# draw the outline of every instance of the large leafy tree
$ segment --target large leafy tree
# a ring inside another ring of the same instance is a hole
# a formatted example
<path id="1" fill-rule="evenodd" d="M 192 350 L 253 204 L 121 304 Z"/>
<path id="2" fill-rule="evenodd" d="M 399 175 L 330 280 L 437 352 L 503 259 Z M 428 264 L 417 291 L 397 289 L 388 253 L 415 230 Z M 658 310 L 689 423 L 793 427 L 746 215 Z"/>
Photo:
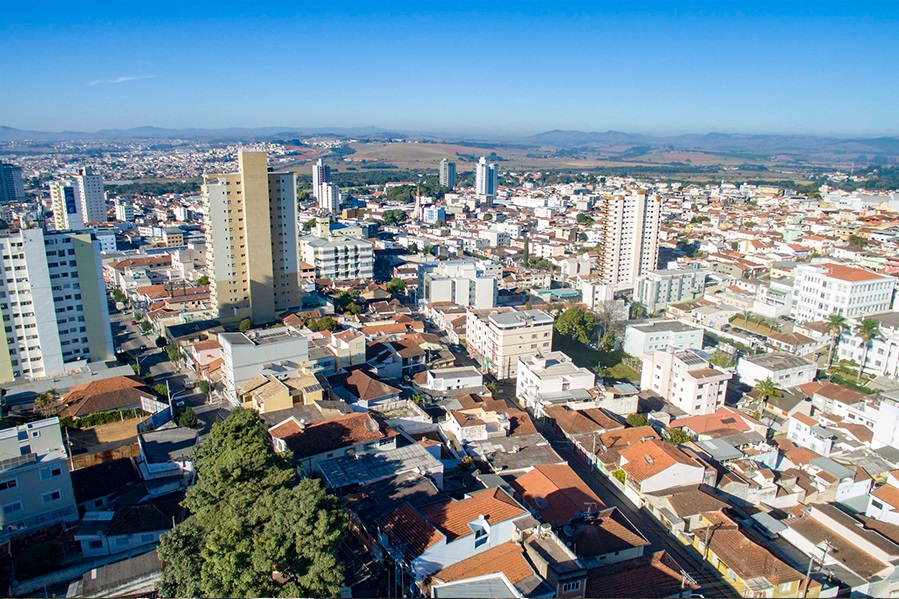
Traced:
<path id="1" fill-rule="evenodd" d="M 345 528 L 345 517 L 338 500 L 323 489 L 316 479 L 297 479 L 288 459 L 274 453 L 263 428 L 252 411 L 236 409 L 224 422 L 217 424 L 195 454 L 197 483 L 189 489 L 183 503 L 190 515 L 161 539 L 159 554 L 164 566 L 158 590 L 164 597 L 257 597 L 336 596 L 343 583 L 343 573 L 335 551 Z"/>
<path id="2" fill-rule="evenodd" d="M 845 316 L 834 311 L 825 321 L 825 325 L 831 336 L 831 342 L 829 347 L 827 363 L 827 370 L 829 371 L 832 365 L 835 348 L 841 336 L 848 328 L 848 322 Z"/>
<path id="3" fill-rule="evenodd" d="M 554 323 L 554 327 L 557 332 L 585 344 L 590 342 L 597 324 L 597 319 L 595 314 L 585 308 L 579 307 L 573 307 L 568 309 L 559 316 Z"/>
<path id="4" fill-rule="evenodd" d="M 868 351 L 873 339 L 881 335 L 878 321 L 869 318 L 861 320 L 854 334 L 862 340 L 862 349 L 863 351 L 856 382 L 860 382 L 862 373 L 866 364 Z"/>

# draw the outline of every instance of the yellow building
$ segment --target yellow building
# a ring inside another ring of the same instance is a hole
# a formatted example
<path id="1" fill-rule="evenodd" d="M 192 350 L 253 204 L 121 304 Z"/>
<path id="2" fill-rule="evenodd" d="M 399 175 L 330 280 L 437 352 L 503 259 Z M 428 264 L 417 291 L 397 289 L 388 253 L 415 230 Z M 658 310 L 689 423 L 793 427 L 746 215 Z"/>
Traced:
<path id="1" fill-rule="evenodd" d="M 736 523 L 720 512 L 709 512 L 700 517 L 700 526 L 693 529 L 693 546 L 711 566 L 715 568 L 726 582 L 735 589 L 740 597 L 755 598 L 785 598 L 802 596 L 805 576 L 784 562 L 767 549 L 742 532 Z M 809 585 L 807 598 L 818 598 L 821 592 L 821 584 L 812 580 Z"/>
<path id="2" fill-rule="evenodd" d="M 283 380 L 283 381 L 269 374 L 262 374 L 241 385 L 235 390 L 242 408 L 255 410 L 261 414 L 292 408 L 296 404 L 307 405 L 323 399 L 323 388 L 314 375 L 310 374 L 303 374 Z"/>
<path id="3" fill-rule="evenodd" d="M 214 276 L 211 281 L 211 293 L 221 321 L 232 322 L 247 318 L 258 324 L 276 321 L 277 314 L 302 304 L 299 266 L 296 181 L 293 172 L 269 172 L 266 152 L 241 151 L 238 155 L 239 173 L 204 176 L 203 192 L 208 206 L 206 221 L 207 239 L 207 261 Z"/>

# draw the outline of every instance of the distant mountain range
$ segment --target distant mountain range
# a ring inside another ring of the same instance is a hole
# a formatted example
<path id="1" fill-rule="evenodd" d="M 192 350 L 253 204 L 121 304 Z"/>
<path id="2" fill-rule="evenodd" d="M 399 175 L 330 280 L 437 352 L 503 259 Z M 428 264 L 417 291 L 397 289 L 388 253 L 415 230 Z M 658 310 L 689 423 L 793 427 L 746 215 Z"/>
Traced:
<path id="1" fill-rule="evenodd" d="M 205 129 L 200 128 L 174 129 L 146 126 L 128 129 L 106 129 L 94 132 L 72 131 L 50 132 L 44 131 L 24 130 L 6 126 L 0 126 L 0 141 L 48 141 L 104 139 L 115 140 L 130 139 L 203 139 L 248 141 L 314 135 L 328 135 L 358 137 L 376 136 L 381 137 L 403 135 L 374 127 L 342 128 L 305 128 L 283 127 Z"/>
<path id="2" fill-rule="evenodd" d="M 128 129 L 106 129 L 94 132 L 65 131 L 53 132 L 23 130 L 0 125 L 0 141 L 39 142 L 73 140 L 182 139 L 253 142 L 321 135 L 377 139 L 404 137 L 452 142 L 464 139 L 470 140 L 511 142 L 560 148 L 607 150 L 617 153 L 628 147 L 668 148 L 711 152 L 740 153 L 762 156 L 784 155 L 803 156 L 865 156 L 869 159 L 899 157 L 899 137 L 846 137 L 799 135 L 774 135 L 727 133 L 688 134 L 672 136 L 655 136 L 614 131 L 588 132 L 573 130 L 553 130 L 522 138 L 490 139 L 486 136 L 469 136 L 416 132 L 398 132 L 375 127 L 335 128 L 312 128 L 278 127 L 204 129 L 200 128 L 172 129 L 147 126 Z"/>
<path id="3" fill-rule="evenodd" d="M 528 137 L 525 142 L 566 148 L 587 147 L 640 146 L 664 147 L 670 146 L 676 149 L 721 152 L 734 152 L 769 155 L 774 154 L 857 154 L 899 156 L 899 137 L 847 138 L 801 135 L 728 134 L 721 133 L 691 134 L 672 136 L 652 136 L 615 131 L 589 132 L 566 130 L 552 130 Z"/>

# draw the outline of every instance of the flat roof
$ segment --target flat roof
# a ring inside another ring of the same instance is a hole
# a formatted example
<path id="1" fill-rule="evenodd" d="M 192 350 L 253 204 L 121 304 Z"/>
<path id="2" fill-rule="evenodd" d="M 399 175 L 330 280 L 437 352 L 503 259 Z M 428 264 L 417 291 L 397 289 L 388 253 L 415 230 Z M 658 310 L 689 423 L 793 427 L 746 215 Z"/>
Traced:
<path id="1" fill-rule="evenodd" d="M 319 462 L 318 467 L 329 487 L 340 488 L 355 484 L 362 485 L 416 469 L 423 473 L 442 470 L 444 464 L 435 458 L 421 444 L 413 444 L 405 447 L 383 451 L 375 450 L 357 453 L 353 456 L 343 456 Z"/>
<path id="2" fill-rule="evenodd" d="M 644 323 L 631 325 L 627 328 L 633 328 L 647 333 L 660 332 L 677 332 L 702 331 L 701 328 L 692 326 L 677 320 L 656 320 Z"/>
<path id="3" fill-rule="evenodd" d="M 745 356 L 741 359 L 770 370 L 779 370 L 804 367 L 805 366 L 814 366 L 815 363 L 806 358 L 783 352 L 776 351 L 763 354 Z"/>

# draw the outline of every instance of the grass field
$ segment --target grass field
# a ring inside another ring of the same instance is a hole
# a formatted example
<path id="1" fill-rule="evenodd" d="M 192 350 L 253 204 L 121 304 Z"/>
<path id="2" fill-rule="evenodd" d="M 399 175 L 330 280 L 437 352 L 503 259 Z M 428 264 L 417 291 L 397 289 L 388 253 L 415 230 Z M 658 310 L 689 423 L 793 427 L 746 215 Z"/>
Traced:
<path id="1" fill-rule="evenodd" d="M 589 369 L 601 378 L 635 382 L 639 382 L 641 374 L 623 363 L 626 353 L 620 350 L 609 352 L 594 350 L 579 342 L 555 333 L 553 341 L 553 350 L 561 351 L 568 355 L 577 366 Z"/>

